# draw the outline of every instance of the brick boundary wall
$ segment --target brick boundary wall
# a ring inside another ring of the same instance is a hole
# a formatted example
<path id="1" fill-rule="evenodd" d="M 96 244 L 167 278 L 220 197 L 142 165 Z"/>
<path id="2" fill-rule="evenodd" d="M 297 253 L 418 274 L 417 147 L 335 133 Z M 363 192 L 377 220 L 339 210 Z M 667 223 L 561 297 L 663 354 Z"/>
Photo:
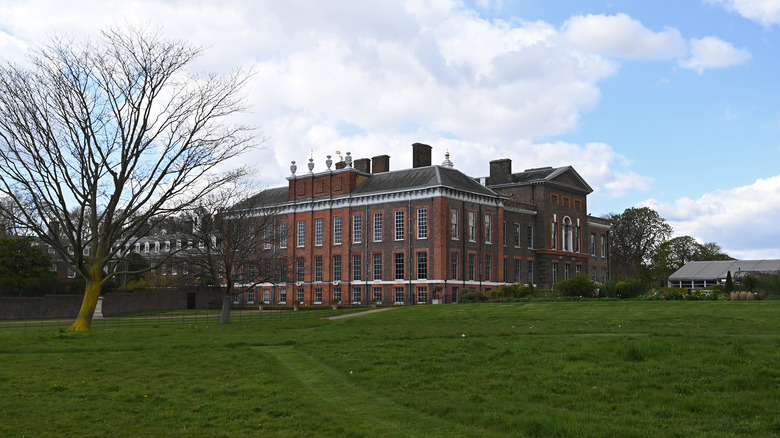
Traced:
<path id="1" fill-rule="evenodd" d="M 177 289 L 155 290 L 131 293 L 109 293 L 104 295 L 103 308 L 103 316 L 109 316 L 146 311 L 159 310 L 179 310 L 188 308 L 188 294 L 195 294 L 194 307 L 198 309 L 221 308 L 221 290 L 217 288 L 188 288 L 186 289 Z M 83 295 L 46 295 L 42 297 L 0 297 L 0 319 L 12 320 L 19 319 L 76 318 L 83 299 Z"/>

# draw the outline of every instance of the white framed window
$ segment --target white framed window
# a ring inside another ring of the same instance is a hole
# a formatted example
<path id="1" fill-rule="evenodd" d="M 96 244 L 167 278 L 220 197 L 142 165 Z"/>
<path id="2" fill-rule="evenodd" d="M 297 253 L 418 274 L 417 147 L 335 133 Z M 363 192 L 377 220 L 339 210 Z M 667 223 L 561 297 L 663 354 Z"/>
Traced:
<path id="1" fill-rule="evenodd" d="M 305 221 L 303 220 L 298 220 L 297 222 L 297 226 L 296 243 L 297 247 L 304 247 L 305 243 Z"/>
<path id="2" fill-rule="evenodd" d="M 253 304 L 255 300 L 255 293 L 253 289 L 251 289 L 247 292 L 248 298 L 247 296 L 247 301 L 249 304 Z"/>
<path id="3" fill-rule="evenodd" d="M 296 288 L 296 300 L 300 302 L 301 303 L 303 303 L 304 299 L 304 288 Z"/>
<path id="4" fill-rule="evenodd" d="M 333 218 L 333 245 L 342 245 L 342 218 L 339 216 Z"/>
<path id="5" fill-rule="evenodd" d="M 353 287 L 352 290 L 352 298 L 351 300 L 353 304 L 360 304 L 362 299 L 362 291 L 361 287 Z"/>
<path id="6" fill-rule="evenodd" d="M 373 280 L 378 281 L 382 281 L 383 263 L 383 253 L 374 253 L 373 256 Z"/>
<path id="7" fill-rule="evenodd" d="M 321 256 L 315 256 L 314 259 L 314 281 L 321 282 L 323 279 L 323 260 Z"/>
<path id="8" fill-rule="evenodd" d="M 334 255 L 333 258 L 332 268 L 333 272 L 333 281 L 341 281 L 342 275 L 342 262 L 341 255 Z"/>
<path id="9" fill-rule="evenodd" d="M 322 304 L 322 288 L 314 288 L 314 304 Z"/>
<path id="10" fill-rule="evenodd" d="M 286 304 L 287 302 L 287 290 L 285 289 L 279 289 L 279 304 Z"/>
<path id="11" fill-rule="evenodd" d="M 342 299 L 341 294 L 341 288 L 339 287 L 334 287 L 332 290 L 332 299 L 337 301 L 340 303 Z"/>
<path id="12" fill-rule="evenodd" d="M 451 254 L 451 267 L 450 278 L 454 280 L 458 280 L 459 268 L 459 253 L 454 251 Z"/>
<path id="13" fill-rule="evenodd" d="M 394 253 L 394 264 L 395 280 L 403 280 L 405 273 L 405 260 L 404 253 Z"/>
<path id="14" fill-rule="evenodd" d="M 266 224 L 264 227 L 263 248 L 267 250 L 272 248 L 273 232 L 273 228 L 271 224 Z"/>
<path id="15" fill-rule="evenodd" d="M 417 239 L 427 239 L 428 233 L 428 223 L 427 208 L 418 208 L 417 211 Z"/>
<path id="16" fill-rule="evenodd" d="M 590 239 L 590 243 L 591 255 L 595 257 L 596 255 L 596 236 L 595 234 L 591 234 Z M 594 280 L 595 282 L 595 278 L 594 276 Z"/>
<path id="17" fill-rule="evenodd" d="M 568 217 L 564 217 L 563 224 L 563 251 L 572 251 L 573 247 L 573 227 L 571 219 L 567 216 Z"/>
<path id="18" fill-rule="evenodd" d="M 287 242 L 288 226 L 287 222 L 281 222 L 279 225 L 279 248 L 283 249 L 287 248 Z"/>
<path id="19" fill-rule="evenodd" d="M 315 219 L 314 226 L 315 224 L 315 246 L 322 246 L 323 244 L 323 234 L 324 220 L 321 218 L 317 218 L 319 219 Z"/>
<path id="20" fill-rule="evenodd" d="M 456 209 L 451 209 L 451 240 L 459 240 L 459 211 Z"/>
<path id="21" fill-rule="evenodd" d="M 404 240 L 405 228 L 405 215 L 403 210 L 398 210 L 394 212 L 394 240 L 399 241 Z"/>
<path id="22" fill-rule="evenodd" d="M 485 281 L 489 282 L 492 281 L 492 255 L 490 254 L 486 254 L 485 257 Z"/>
<path id="23" fill-rule="evenodd" d="M 427 286 L 418 286 L 417 289 L 417 302 L 420 303 L 427 303 Z"/>
<path id="24" fill-rule="evenodd" d="M 527 228 L 527 237 L 528 243 L 527 247 L 530 249 L 534 249 L 534 229 L 533 225 L 528 225 Z"/>
<path id="25" fill-rule="evenodd" d="M 607 252 L 606 243 L 606 237 L 602 235 L 600 239 L 601 249 L 601 257 L 604 258 L 606 257 L 606 250 Z"/>
<path id="26" fill-rule="evenodd" d="M 515 232 L 514 239 L 514 246 L 518 248 L 521 247 L 521 225 L 518 223 L 514 223 L 514 234 Z"/>
<path id="27" fill-rule="evenodd" d="M 263 299 L 262 297 L 264 303 L 269 304 L 271 299 L 271 290 L 266 288 L 262 290 L 263 295 Z"/>
<path id="28" fill-rule="evenodd" d="M 475 212 L 469 210 L 468 215 L 468 227 L 469 241 L 474 242 L 476 241 L 475 220 Z"/>
<path id="29" fill-rule="evenodd" d="M 492 215 L 488 214 L 486 214 L 484 218 L 485 224 L 485 241 L 488 245 L 492 243 Z"/>
<path id="30" fill-rule="evenodd" d="M 166 252 L 170 252 L 171 248 L 171 242 L 169 241 L 165 241 L 164 246 Z"/>
<path id="31" fill-rule="evenodd" d="M 404 304 L 404 287 L 395 287 L 393 288 L 394 294 L 394 304 Z"/>
<path id="32" fill-rule="evenodd" d="M 352 280 L 356 281 L 362 279 L 362 254 L 353 254 L 352 259 Z"/>
<path id="33" fill-rule="evenodd" d="M 353 243 L 362 243 L 362 214 L 357 214 L 353 215 L 352 238 Z"/>
<path id="34" fill-rule="evenodd" d="M 423 251 L 419 251 L 421 252 L 417 252 L 417 279 L 427 279 L 428 270 L 427 257 L 427 252 Z"/>
<path id="35" fill-rule="evenodd" d="M 373 213 L 373 242 L 381 242 L 383 234 L 383 215 L 381 212 Z"/>

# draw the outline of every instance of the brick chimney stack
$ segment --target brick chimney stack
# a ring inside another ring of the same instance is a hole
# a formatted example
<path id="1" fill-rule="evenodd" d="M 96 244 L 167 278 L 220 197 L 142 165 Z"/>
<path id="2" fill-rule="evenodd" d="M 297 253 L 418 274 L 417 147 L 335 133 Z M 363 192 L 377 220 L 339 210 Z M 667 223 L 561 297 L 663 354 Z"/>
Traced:
<path id="1" fill-rule="evenodd" d="M 372 163 L 373 173 L 377 174 L 378 173 L 389 172 L 389 159 L 390 159 L 389 155 L 380 155 L 372 158 Z"/>
<path id="2" fill-rule="evenodd" d="M 413 143 L 413 168 L 431 166 L 431 152 L 432 146 L 420 143 Z"/>

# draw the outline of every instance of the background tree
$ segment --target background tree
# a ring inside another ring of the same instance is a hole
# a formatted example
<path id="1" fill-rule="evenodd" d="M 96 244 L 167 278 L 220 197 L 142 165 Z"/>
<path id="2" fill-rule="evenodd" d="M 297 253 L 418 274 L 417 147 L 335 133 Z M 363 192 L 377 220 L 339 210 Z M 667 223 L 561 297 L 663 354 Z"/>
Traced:
<path id="1" fill-rule="evenodd" d="M 193 206 L 196 200 L 230 182 L 245 172 L 244 168 L 217 173 L 217 167 L 256 144 L 250 127 L 229 123 L 226 118 L 244 109 L 241 92 L 249 77 L 240 71 L 225 75 L 187 75 L 184 70 L 202 50 L 143 29 L 129 28 L 103 30 L 98 40 L 78 42 L 56 36 L 31 52 L 29 68 L 7 62 L 0 67 L 0 174 L 0 195 L 7 195 L 18 210 L 20 224 L 55 249 L 85 281 L 84 300 L 71 330 L 89 329 L 102 285 L 118 272 L 104 269 L 147 228 L 171 215 Z M 56 220 L 59 233 L 48 233 L 48 224 Z"/>
<path id="2" fill-rule="evenodd" d="M 0 238 L 0 295 L 11 295 L 16 296 L 21 295 L 22 290 L 32 281 L 37 281 L 47 279 L 54 279 L 55 275 L 50 270 L 52 262 L 51 257 L 38 246 L 34 244 L 32 237 L 15 237 L 11 238 Z"/>
<path id="3" fill-rule="evenodd" d="M 695 261 L 735 260 L 721 251 L 721 247 L 713 242 L 702 244 L 698 243 L 692 236 L 681 236 L 666 241 L 660 244 L 657 249 L 652 258 L 652 270 L 653 277 L 660 285 L 665 286 L 669 277 L 688 262 Z"/>
<path id="4" fill-rule="evenodd" d="M 641 277 L 647 278 L 652 255 L 656 252 L 658 246 L 669 238 L 672 233 L 672 228 L 656 211 L 646 207 L 630 207 L 620 214 L 611 213 L 603 217 L 610 221 L 610 245 L 612 270 L 617 270 L 618 278 Z"/>
<path id="5" fill-rule="evenodd" d="M 265 207 L 265 192 L 247 198 L 246 194 L 253 192 L 247 186 L 237 185 L 204 198 L 197 209 L 192 212 L 193 238 L 196 243 L 197 253 L 190 261 L 190 266 L 195 268 L 199 278 L 223 288 L 220 324 L 230 323 L 230 312 L 233 295 L 243 293 L 262 283 L 275 284 L 289 282 L 286 254 L 286 250 L 279 250 L 281 240 L 286 242 L 287 235 L 278 235 L 277 210 Z"/>

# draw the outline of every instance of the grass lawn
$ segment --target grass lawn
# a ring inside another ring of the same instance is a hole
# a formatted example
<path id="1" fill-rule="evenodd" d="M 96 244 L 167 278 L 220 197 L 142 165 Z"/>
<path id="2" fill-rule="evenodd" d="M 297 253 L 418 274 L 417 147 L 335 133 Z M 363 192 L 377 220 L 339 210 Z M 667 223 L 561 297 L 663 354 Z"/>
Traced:
<path id="1" fill-rule="evenodd" d="M 67 333 L 51 327 L 0 329 L 0 437 L 81 436 L 204 436 L 327 436 L 342 437 L 415 436 L 423 437 L 536 436 L 654 437 L 661 436 L 780 436 L 780 301 L 711 302 L 619 301 L 411 306 L 343 319 L 253 320 L 222 326 L 209 323 Z"/>

